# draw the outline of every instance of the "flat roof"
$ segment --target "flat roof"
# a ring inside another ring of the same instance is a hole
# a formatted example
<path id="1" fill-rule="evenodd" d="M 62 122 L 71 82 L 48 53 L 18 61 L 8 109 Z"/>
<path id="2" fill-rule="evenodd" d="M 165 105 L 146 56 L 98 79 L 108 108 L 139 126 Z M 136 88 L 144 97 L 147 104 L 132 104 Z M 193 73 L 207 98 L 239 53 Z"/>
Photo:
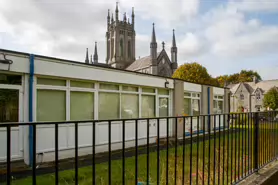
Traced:
<path id="1" fill-rule="evenodd" d="M 45 58 L 43 59 L 57 60 L 70 63 L 79 64 L 86 66 L 93 66 L 98 68 L 107 69 L 131 73 L 140 74 L 140 75 L 144 75 L 161 78 L 165 78 L 174 80 L 178 80 L 189 83 L 201 85 L 206 85 L 212 87 L 216 87 L 225 89 L 229 89 L 230 88 L 224 87 L 224 88 L 219 86 L 209 85 L 211 84 L 196 83 L 180 79 L 176 78 L 160 76 L 161 75 L 156 75 L 145 73 L 143 73 L 135 71 L 130 71 L 128 70 L 115 68 L 102 65 L 89 64 L 78 61 L 71 60 L 60 58 L 53 57 L 41 55 L 30 53 L 23 52 L 11 50 L 4 49 L 0 48 L 0 52 L 11 53 L 23 55 L 28 56 L 32 54 L 36 57 Z"/>

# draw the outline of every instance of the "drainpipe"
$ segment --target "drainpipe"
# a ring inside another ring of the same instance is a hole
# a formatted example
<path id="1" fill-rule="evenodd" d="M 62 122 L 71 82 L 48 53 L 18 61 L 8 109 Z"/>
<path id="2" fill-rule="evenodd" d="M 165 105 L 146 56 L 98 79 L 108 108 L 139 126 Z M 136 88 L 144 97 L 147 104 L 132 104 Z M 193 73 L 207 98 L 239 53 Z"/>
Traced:
<path id="1" fill-rule="evenodd" d="M 29 60 L 30 64 L 29 67 L 29 122 L 33 122 L 33 87 L 34 69 L 34 55 L 32 54 L 30 54 Z M 33 157 L 33 126 L 29 125 L 29 165 L 32 166 Z"/>

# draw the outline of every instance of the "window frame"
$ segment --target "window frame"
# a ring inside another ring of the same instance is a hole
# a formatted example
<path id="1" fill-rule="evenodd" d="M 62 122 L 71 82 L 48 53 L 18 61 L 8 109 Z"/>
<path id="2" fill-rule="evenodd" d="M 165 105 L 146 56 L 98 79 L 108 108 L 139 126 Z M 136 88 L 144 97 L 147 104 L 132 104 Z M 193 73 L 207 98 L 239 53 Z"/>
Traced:
<path id="1" fill-rule="evenodd" d="M 190 99 L 190 105 L 191 103 L 190 108 L 190 115 L 187 116 L 193 116 L 193 100 L 199 100 L 199 105 L 198 103 L 199 109 L 200 114 L 199 115 L 201 114 L 201 92 L 188 91 L 184 91 L 184 93 L 183 102 L 185 98 Z M 186 94 L 187 94 L 189 95 L 184 95 Z M 184 108 L 184 105 L 183 106 Z"/>
<path id="2" fill-rule="evenodd" d="M 216 94 L 214 94 L 213 99 L 214 102 L 215 100 L 218 107 L 218 102 L 222 102 L 222 113 L 221 114 L 225 113 L 224 112 L 224 95 Z M 212 113 L 215 114 L 219 114 L 217 113 Z M 218 98 L 221 97 L 223 98 Z M 214 110 L 214 107 L 213 108 Z M 218 108 L 217 109 L 218 111 Z"/>

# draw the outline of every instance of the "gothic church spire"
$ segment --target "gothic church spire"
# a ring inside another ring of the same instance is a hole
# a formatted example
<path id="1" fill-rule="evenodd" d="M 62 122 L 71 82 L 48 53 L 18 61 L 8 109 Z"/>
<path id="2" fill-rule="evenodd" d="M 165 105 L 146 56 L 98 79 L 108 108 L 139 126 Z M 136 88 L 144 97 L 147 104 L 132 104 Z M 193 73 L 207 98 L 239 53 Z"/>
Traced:
<path id="1" fill-rule="evenodd" d="M 98 59 L 97 48 L 97 42 L 95 42 L 95 46 L 94 55 L 94 63 L 98 63 Z"/>
<path id="2" fill-rule="evenodd" d="M 89 60 L 88 51 L 88 47 L 86 50 L 86 54 L 85 63 L 88 63 L 89 65 Z"/>

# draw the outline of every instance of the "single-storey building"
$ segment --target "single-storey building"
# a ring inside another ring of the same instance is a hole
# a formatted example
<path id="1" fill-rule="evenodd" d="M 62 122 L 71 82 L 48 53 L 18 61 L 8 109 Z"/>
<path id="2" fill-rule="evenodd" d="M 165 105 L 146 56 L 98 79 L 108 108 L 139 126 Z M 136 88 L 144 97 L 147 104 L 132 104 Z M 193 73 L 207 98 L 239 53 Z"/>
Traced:
<path id="1" fill-rule="evenodd" d="M 229 112 L 228 89 L 186 82 L 181 80 L 136 72 L 73 61 L 7 50 L 0 49 L 0 122 L 40 122 L 63 121 L 96 120 L 105 120 L 112 119 L 112 150 L 121 149 L 122 135 L 122 123 L 119 119 L 153 118 L 185 115 L 194 116 Z M 36 127 L 36 138 L 30 136 L 30 126 L 13 127 L 11 134 L 11 146 L 12 160 L 24 160 L 28 164 L 31 158 L 29 154 L 32 148 L 32 139 L 36 140 L 36 154 L 41 156 L 43 161 L 53 161 L 55 148 L 54 125 L 45 123 Z M 92 122 L 78 124 L 78 139 L 79 155 L 91 154 L 93 133 L 95 133 L 96 152 L 104 152 L 108 150 L 108 121 L 98 121 L 93 131 Z M 74 156 L 74 124 L 67 123 L 59 125 L 59 159 L 66 158 Z M 150 129 L 150 142 L 154 144 L 157 134 L 157 120 L 153 119 L 148 126 L 146 120 L 139 120 L 138 125 L 139 146 L 146 143 L 146 127 Z M 125 124 L 125 137 L 126 147 L 134 146 L 135 133 L 135 121 L 128 120 Z M 0 161 L 6 161 L 6 128 L 0 128 Z M 160 137 L 166 137 L 166 118 L 160 121 Z M 174 132 L 173 120 L 169 120 L 171 136 Z M 197 117 L 193 117 L 193 126 L 196 132 Z M 217 127 L 223 126 L 223 122 L 217 120 Z M 182 129 L 178 129 L 179 136 L 183 136 Z"/>

